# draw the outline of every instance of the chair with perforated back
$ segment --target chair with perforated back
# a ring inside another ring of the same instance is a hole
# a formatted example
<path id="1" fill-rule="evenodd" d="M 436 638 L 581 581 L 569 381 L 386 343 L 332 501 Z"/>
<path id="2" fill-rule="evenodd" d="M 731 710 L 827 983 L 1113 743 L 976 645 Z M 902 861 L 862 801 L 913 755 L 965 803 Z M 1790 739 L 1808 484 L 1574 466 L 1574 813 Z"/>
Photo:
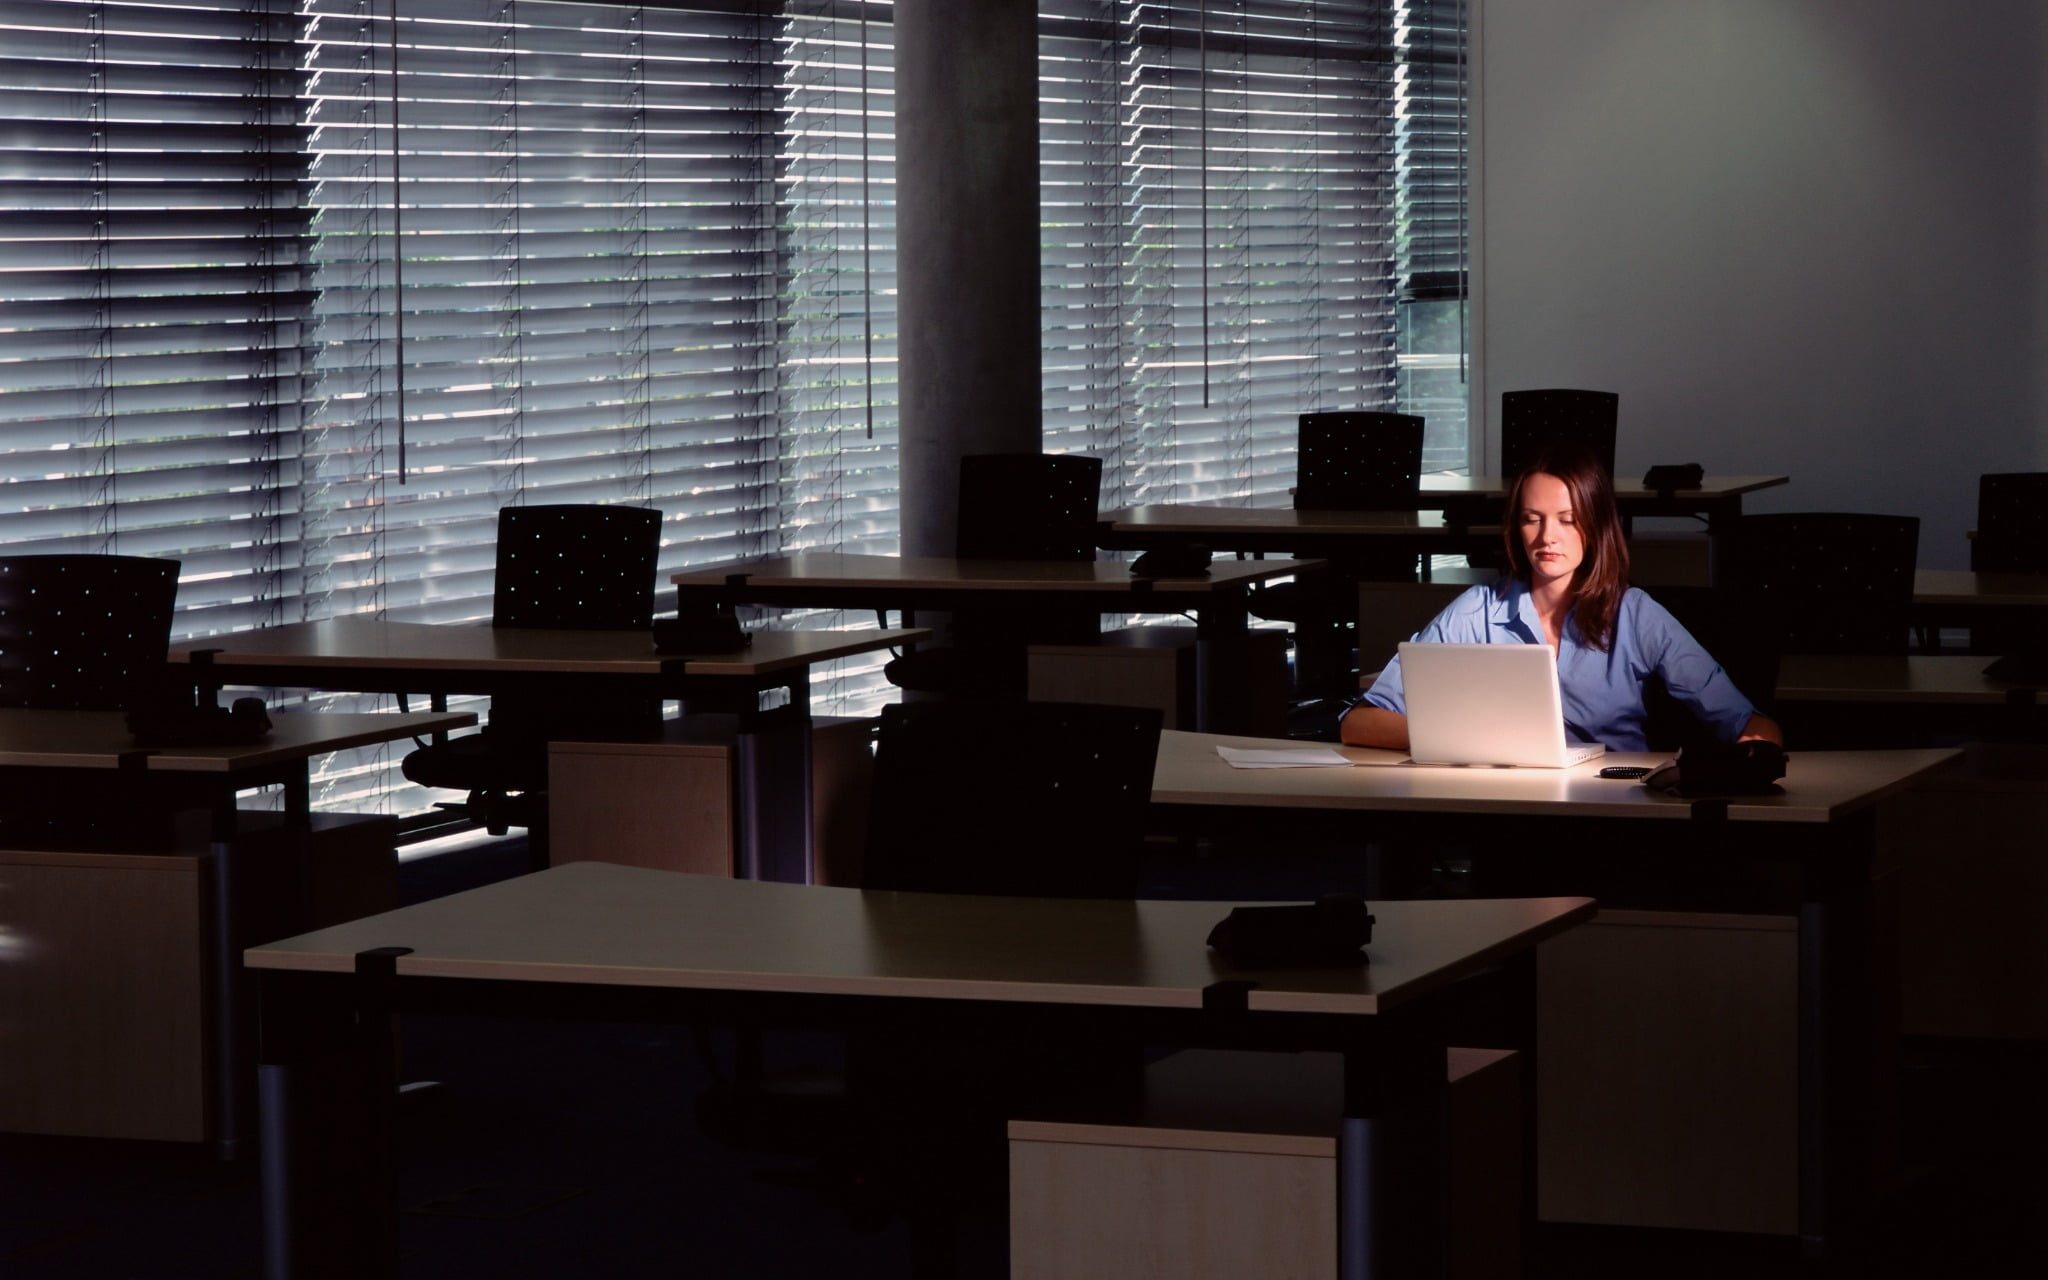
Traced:
<path id="1" fill-rule="evenodd" d="M 959 513 L 956 523 L 955 555 L 963 559 L 1093 561 L 1102 464 L 1100 459 L 1078 455 L 993 454 L 963 456 L 959 464 Z"/>
<path id="2" fill-rule="evenodd" d="M 1129 900 L 1134 896 L 1162 720 L 1158 710 L 1030 702 L 997 712 L 960 700 L 884 706 L 876 745 L 869 833 L 860 879 L 879 912 L 889 910 L 881 891 Z M 924 1035 L 914 1018 L 855 1031 L 845 1048 L 845 1070 L 736 1071 L 700 1096 L 696 1113 L 706 1132 L 738 1147 L 812 1157 L 822 1166 L 808 1178 L 869 1219 L 907 1212 L 916 1235 L 942 1247 L 950 1215 L 1004 1183 L 1002 1148 L 981 1138 L 1022 1100 L 1042 1102 L 1048 1093 L 1087 1088 L 1092 1097 L 1136 1081 L 1141 1059 L 1135 1047 L 1101 1034 L 1079 1044 L 988 1025 L 974 1038 Z"/>
<path id="3" fill-rule="evenodd" d="M 1089 562 L 1095 558 L 1101 459 L 1077 455 L 992 454 L 961 457 L 954 555 L 964 560 Z M 1020 697 L 1024 647 L 1031 643 L 1082 643 L 1100 629 L 1096 614 L 1058 613 L 1019 619 L 960 611 L 952 618 L 952 645 L 919 650 L 886 664 L 885 678 L 902 688 L 941 696 Z"/>
<path id="4" fill-rule="evenodd" d="M 0 707 L 107 710 L 128 710 L 156 691 L 164 672 L 180 565 L 178 561 L 114 555 L 53 554 L 0 557 Z"/>
<path id="5" fill-rule="evenodd" d="M 1970 545 L 1970 568 L 1980 572 L 2048 572 L 2048 497 L 2048 472 L 2022 473 L 1987 473 L 1980 476 L 1976 529 Z"/>
<path id="6" fill-rule="evenodd" d="M 1601 460 L 1611 477 L 1614 473 L 1618 414 L 1618 393 L 1576 389 L 1533 389 L 1504 392 L 1501 401 L 1501 475 L 1511 478 L 1520 475 L 1553 440 L 1567 439 L 1587 447 Z"/>
<path id="7" fill-rule="evenodd" d="M 1762 714 L 1776 716 L 1774 702 L 1783 643 L 1776 618 L 1758 611 L 1753 597 L 1745 607 L 1724 590 L 1708 586 L 1656 586 L 1647 593 L 1677 620 L 1721 666 L 1725 675 Z M 1702 724 L 1663 688 L 1661 681 L 1653 676 L 1645 690 L 1647 740 L 1652 751 L 1666 751 L 1716 741 L 1712 730 Z"/>
<path id="8" fill-rule="evenodd" d="M 594 505 L 541 505 L 504 508 L 499 512 L 492 626 L 501 628 L 646 631 L 651 627 L 662 514 L 653 509 Z M 503 696 L 493 699 L 489 723 L 481 732 L 421 747 L 402 760 L 403 775 L 419 785 L 470 792 L 463 809 L 496 834 L 511 826 L 531 826 L 538 818 L 537 798 L 546 785 L 547 742 L 568 739 L 643 739 L 659 729 L 660 704 L 641 698 L 622 699 L 594 691 L 567 703 L 539 703 Z"/>
<path id="9" fill-rule="evenodd" d="M 1413 510 L 1419 484 L 1425 422 L 1419 415 L 1364 411 L 1302 414 L 1299 418 L 1297 476 L 1293 502 L 1295 509 L 1324 511 Z M 1414 580 L 1417 569 L 1417 554 L 1364 546 L 1346 555 L 1330 558 L 1326 571 L 1312 579 L 1287 582 L 1253 591 L 1248 605 L 1255 617 L 1294 623 L 1297 688 L 1305 695 L 1349 688 L 1349 636 L 1356 622 L 1356 582 Z"/>
<path id="10" fill-rule="evenodd" d="M 1034 702 L 1003 711 L 999 727 L 1002 763 L 993 767 L 986 754 L 999 732 L 986 710 L 956 701 L 885 706 L 876 748 L 869 835 L 861 879 L 867 888 L 1035 896 L 1128 898 L 1135 894 L 1137 866 L 1162 721 L 1157 709 Z"/>
<path id="11" fill-rule="evenodd" d="M 1787 513 L 1744 516 L 1718 525 L 1713 535 L 1713 579 L 1737 617 L 1756 616 L 1777 628 L 1783 653 L 1832 654 L 1904 653 L 1908 645 L 1919 522 L 1916 517 L 1847 513 Z"/>
<path id="12" fill-rule="evenodd" d="M 1420 478 L 1425 422 L 1421 416 L 1386 412 L 1328 412 L 1300 415 L 1298 426 L 1298 475 L 1293 504 L 1297 510 L 1357 510 L 1412 509 Z"/>
<path id="13" fill-rule="evenodd" d="M 170 697 L 166 658 L 180 565 L 177 561 L 113 555 L 51 554 L 0 557 L 0 708 L 129 712 Z M 169 816 L 148 805 L 107 806 L 98 782 L 82 782 L 55 772 L 39 771 L 31 786 L 6 786 L 0 797 L 0 846 L 33 848 L 51 842 L 110 839 L 119 842 L 160 839 Z"/>

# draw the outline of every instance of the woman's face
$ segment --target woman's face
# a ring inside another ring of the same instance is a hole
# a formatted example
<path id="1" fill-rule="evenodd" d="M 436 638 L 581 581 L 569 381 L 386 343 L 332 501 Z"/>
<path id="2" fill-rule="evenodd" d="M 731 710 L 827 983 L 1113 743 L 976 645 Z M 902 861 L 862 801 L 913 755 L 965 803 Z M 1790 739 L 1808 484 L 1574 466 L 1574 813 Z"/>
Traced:
<path id="1" fill-rule="evenodd" d="M 1521 490 L 1522 507 L 1517 515 L 1522 541 L 1531 567 L 1531 588 L 1562 581 L 1568 583 L 1584 559 L 1585 543 L 1569 491 L 1562 480 L 1545 472 L 1530 477 Z"/>

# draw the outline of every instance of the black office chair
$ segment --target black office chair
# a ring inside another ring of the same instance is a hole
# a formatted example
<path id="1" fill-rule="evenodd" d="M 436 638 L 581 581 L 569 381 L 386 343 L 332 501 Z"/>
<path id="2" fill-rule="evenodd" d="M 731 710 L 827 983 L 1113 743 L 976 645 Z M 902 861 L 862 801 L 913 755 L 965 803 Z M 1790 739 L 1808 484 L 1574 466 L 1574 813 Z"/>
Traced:
<path id="1" fill-rule="evenodd" d="M 1584 445 L 1600 459 L 1611 477 L 1614 473 L 1618 414 L 1618 393 L 1575 389 L 1535 389 L 1504 392 L 1501 401 L 1501 475 L 1510 479 L 1521 474 L 1551 441 L 1563 438 Z"/>
<path id="2" fill-rule="evenodd" d="M 861 875 L 863 890 L 1124 899 L 1134 896 L 1162 720 L 1158 710 L 1028 702 L 1002 709 L 1000 722 L 973 702 L 943 701 L 884 706 L 876 746 L 869 834 Z M 736 1070 L 700 1097 L 697 1113 L 704 1130 L 738 1147 L 810 1157 L 818 1166 L 800 1179 L 869 1223 L 908 1212 L 921 1252 L 943 1252 L 954 1213 L 1000 1194 L 1005 1169 L 1000 1126 L 1016 1101 L 1134 1088 L 1142 1061 L 1134 1045 L 1045 1043 L 989 1025 L 980 1044 L 952 1036 L 926 1037 L 910 1015 L 892 1030 L 858 1032 L 847 1041 L 845 1072 Z"/>
<path id="3" fill-rule="evenodd" d="M 1421 416 L 1384 412 L 1331 412 L 1300 415 L 1298 430 L 1298 473 L 1293 502 L 1296 510 L 1414 510 L 1420 475 L 1425 423 Z M 1295 624 L 1296 692 L 1305 697 L 1350 690 L 1350 634 L 1356 625 L 1356 582 L 1414 580 L 1417 569 L 1417 554 L 1366 547 L 1335 559 L 1314 579 L 1286 582 L 1252 591 L 1248 604 L 1254 617 Z"/>
<path id="4" fill-rule="evenodd" d="M 157 693 L 163 680 L 180 565 L 178 561 L 114 555 L 57 554 L 0 557 L 0 707 L 125 711 Z"/>
<path id="5" fill-rule="evenodd" d="M 648 631 L 651 626 L 662 513 L 653 509 L 597 505 L 540 505 L 504 508 L 499 512 L 492 626 L 505 628 Z M 546 780 L 548 742 L 562 740 L 637 740 L 659 732 L 659 702 L 591 694 L 569 703 L 535 701 L 507 696 L 494 697 L 488 725 L 480 732 L 421 747 L 402 760 L 403 775 L 418 785 L 469 792 L 467 801 L 456 807 L 497 835 L 514 826 L 537 826 Z"/>
<path id="6" fill-rule="evenodd" d="M 995 454 L 963 456 L 960 464 L 955 556 L 969 560 L 1090 562 L 1094 559 L 1102 460 L 1079 455 Z M 1099 631 L 1098 614 L 1056 613 L 1022 619 L 961 610 L 951 621 L 951 644 L 925 648 L 887 663 L 884 678 L 907 690 L 942 696 L 1012 699 L 1022 697 L 1023 651 L 1030 643 L 1083 643 Z"/>
<path id="7" fill-rule="evenodd" d="M 2048 572 L 2048 555 L 2043 549 L 2048 543 L 2048 472 L 1987 473 L 1980 476 L 1976 526 L 1970 545 L 1970 568 L 1978 572 Z M 2006 620 L 1981 620 L 1971 622 L 1970 647 L 1977 653 L 2024 656 L 2033 663 L 2042 664 L 2044 643 L 2031 627 Z"/>
<path id="8" fill-rule="evenodd" d="M 53 554 L 0 557 L 0 708 L 107 711 L 133 710 L 171 696 L 166 659 L 180 566 L 178 561 L 114 555 Z M 0 786 L 0 846 L 57 848 L 106 841 L 125 848 L 162 839 L 170 815 L 147 805 L 107 806 L 100 782 L 81 781 L 62 771 L 40 771 L 31 784 Z"/>
<path id="9" fill-rule="evenodd" d="M 1031 702 L 1005 709 L 998 724 L 981 708 L 955 701 L 884 706 L 877 743 L 869 831 L 862 876 L 864 888 L 1030 896 L 1128 898 L 1135 894 L 1140 847 L 1163 716 L 1155 709 Z M 1000 765 L 987 757 L 999 750 Z"/>
<path id="10" fill-rule="evenodd" d="M 1841 513 L 1790 513 L 1746 516 L 1717 525 L 1713 535 L 1712 579 L 1723 595 L 1734 626 L 1753 616 L 1777 630 L 1781 653 L 1832 654 L 1903 654 L 1908 646 L 1919 521 L 1915 517 Z"/>
<path id="11" fill-rule="evenodd" d="M 1733 600 L 1728 592 L 1705 586 L 1659 586 L 1648 590 L 1722 667 L 1725 674 L 1762 714 L 1776 717 L 1775 692 L 1784 644 L 1781 624 L 1775 616 L 1757 612 L 1758 602 L 1751 597 L 1747 608 Z M 1667 751 L 1716 741 L 1711 730 L 1699 723 L 1653 676 L 1645 690 L 1646 735 L 1652 751 Z"/>
<path id="12" fill-rule="evenodd" d="M 2048 572 L 2048 476 L 2048 472 L 1987 473 L 1980 476 L 1975 535 L 1970 545 L 1970 567 L 1977 572 Z"/>

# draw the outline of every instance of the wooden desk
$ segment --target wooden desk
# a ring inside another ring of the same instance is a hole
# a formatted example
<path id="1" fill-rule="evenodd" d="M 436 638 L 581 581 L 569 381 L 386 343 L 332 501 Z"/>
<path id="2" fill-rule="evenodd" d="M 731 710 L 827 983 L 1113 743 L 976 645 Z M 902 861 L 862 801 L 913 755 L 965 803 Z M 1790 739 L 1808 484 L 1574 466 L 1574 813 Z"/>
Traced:
<path id="1" fill-rule="evenodd" d="M 734 714 L 740 723 L 734 806 L 742 870 L 752 877 L 804 880 L 809 864 L 809 665 L 920 640 L 929 633 L 906 629 L 842 632 L 756 632 L 747 648 L 727 654 L 661 654 L 644 632 L 553 630 L 417 624 L 349 617 L 208 637 L 171 646 L 171 661 L 189 665 L 195 684 L 216 689 L 225 683 L 396 693 L 573 696 L 592 679 L 602 679 L 608 688 L 683 701 L 689 710 Z M 763 694 L 782 691 L 782 705 L 762 710 Z"/>
<path id="2" fill-rule="evenodd" d="M 1199 639 L 1197 723 L 1224 730 L 1245 723 L 1242 677 L 1246 661 L 1247 594 L 1252 584 L 1321 568 L 1319 560 L 1278 560 L 1214 563 L 1203 577 L 1150 579 L 1133 576 L 1125 564 L 1110 562 L 975 561 L 941 557 L 898 557 L 828 553 L 801 553 L 692 570 L 672 577 L 680 594 L 735 605 L 879 609 L 884 608 L 1031 612 L 1059 608 L 1116 612 L 1195 614 Z"/>
<path id="3" fill-rule="evenodd" d="M 2037 686 L 1996 681 L 1982 674 L 1993 658 L 1981 655 L 1788 655 L 1781 660 L 1776 696 L 1781 703 L 1832 703 L 1924 707 L 1998 707 L 2016 703 L 2032 704 Z"/>
<path id="4" fill-rule="evenodd" d="M 1798 1231 L 1810 1251 L 1824 1252 L 1867 1227 L 1869 1206 L 1858 1178 L 1870 1165 L 1873 1088 L 1858 1076 L 1885 1024 L 1884 979 L 1897 946 L 1873 900 L 1878 857 L 1879 804 L 1961 758 L 1953 749 L 1792 753 L 1782 795 L 1693 801 L 1594 776 L 1606 764 L 1653 763 L 1658 757 L 1614 753 L 1568 770 L 1498 770 L 1390 765 L 1344 769 L 1237 770 L 1214 754 L 1217 744 L 1272 748 L 1301 744 L 1167 732 L 1162 738 L 1154 782 L 1153 804 L 1197 830 L 1218 830 L 1234 809 L 1263 842 L 1278 842 L 1275 821 L 1288 814 L 1322 814 L 1359 835 L 1403 831 L 1490 852 L 1543 886 L 1582 893 L 1610 886 L 1570 879 L 1599 872 L 1562 870 L 1552 879 L 1546 868 L 1596 867 L 1588 851 L 1603 850 L 1625 870 L 1692 864 L 1706 871 L 1733 858 L 1784 869 L 1795 880 L 1798 927 Z M 1343 748 L 1353 759 L 1399 759 L 1395 754 Z M 1704 906 L 1729 911 L 1718 899 Z"/>
<path id="5" fill-rule="evenodd" d="M 1995 623 L 2028 628 L 2030 636 L 2038 637 L 2040 628 L 2048 619 L 2048 574 L 1923 569 L 1916 571 L 1912 612 L 1916 627 L 1964 626 L 1978 628 Z"/>
<path id="6" fill-rule="evenodd" d="M 211 916 L 202 944 L 215 1059 L 214 1131 L 222 1154 L 234 1155 L 242 1142 L 253 1082 L 247 1048 L 253 1027 L 245 1013 L 235 939 L 240 925 L 236 793 L 273 784 L 283 787 L 288 832 L 302 839 L 310 820 L 308 765 L 314 755 L 473 725 L 476 717 L 468 713 L 368 714 L 342 713 L 278 713 L 269 736 L 244 746 L 136 746 L 121 712 L 0 709 L 0 804 L 17 805 L 70 783 L 81 783 L 86 801 L 115 806 L 169 805 L 208 812 Z M 161 847 L 136 852 L 162 853 Z"/>
<path id="7" fill-rule="evenodd" d="M 830 1022 L 912 1015 L 926 1028 L 997 1014 L 1082 1042 L 1133 1025 L 1172 1043 L 1334 1049 L 1348 1055 L 1343 1157 L 1365 1180 L 1348 1184 L 1340 1246 L 1344 1276 L 1414 1253 L 1402 1230 L 1436 1229 L 1432 1200 L 1396 1171 L 1430 1165 L 1428 1151 L 1403 1143 L 1399 1118 L 1435 1106 L 1442 1090 L 1444 1043 L 1432 1024 L 1433 995 L 1459 979 L 1530 948 L 1592 914 L 1586 898 L 1377 904 L 1370 967 L 1248 972 L 1230 970 L 1202 941 L 1229 904 L 1036 900 L 886 893 L 741 882 L 584 862 L 250 950 L 247 965 L 262 972 L 264 1097 L 266 1273 L 272 1280 L 319 1276 L 374 1277 L 398 1270 L 390 1146 L 391 1012 L 408 1008 L 487 1008 L 591 1019 L 705 1017 L 758 1009 Z M 370 1115 L 367 1123 L 334 1122 L 354 1106 Z"/>

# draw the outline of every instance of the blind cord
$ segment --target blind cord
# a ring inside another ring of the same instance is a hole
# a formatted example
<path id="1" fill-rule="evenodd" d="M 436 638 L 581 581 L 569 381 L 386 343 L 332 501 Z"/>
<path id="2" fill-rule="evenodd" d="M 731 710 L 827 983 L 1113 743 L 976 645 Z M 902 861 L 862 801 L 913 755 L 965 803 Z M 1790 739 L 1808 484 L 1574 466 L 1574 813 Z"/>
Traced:
<path id="1" fill-rule="evenodd" d="M 403 486 L 407 480 L 405 343 L 403 296 L 404 282 L 402 238 L 402 201 L 400 143 L 400 110 L 398 48 L 398 0 L 390 0 L 390 31 L 389 42 L 391 73 L 390 103 L 392 116 L 393 238 L 394 321 L 397 355 L 394 361 L 398 431 L 398 483 Z"/>

